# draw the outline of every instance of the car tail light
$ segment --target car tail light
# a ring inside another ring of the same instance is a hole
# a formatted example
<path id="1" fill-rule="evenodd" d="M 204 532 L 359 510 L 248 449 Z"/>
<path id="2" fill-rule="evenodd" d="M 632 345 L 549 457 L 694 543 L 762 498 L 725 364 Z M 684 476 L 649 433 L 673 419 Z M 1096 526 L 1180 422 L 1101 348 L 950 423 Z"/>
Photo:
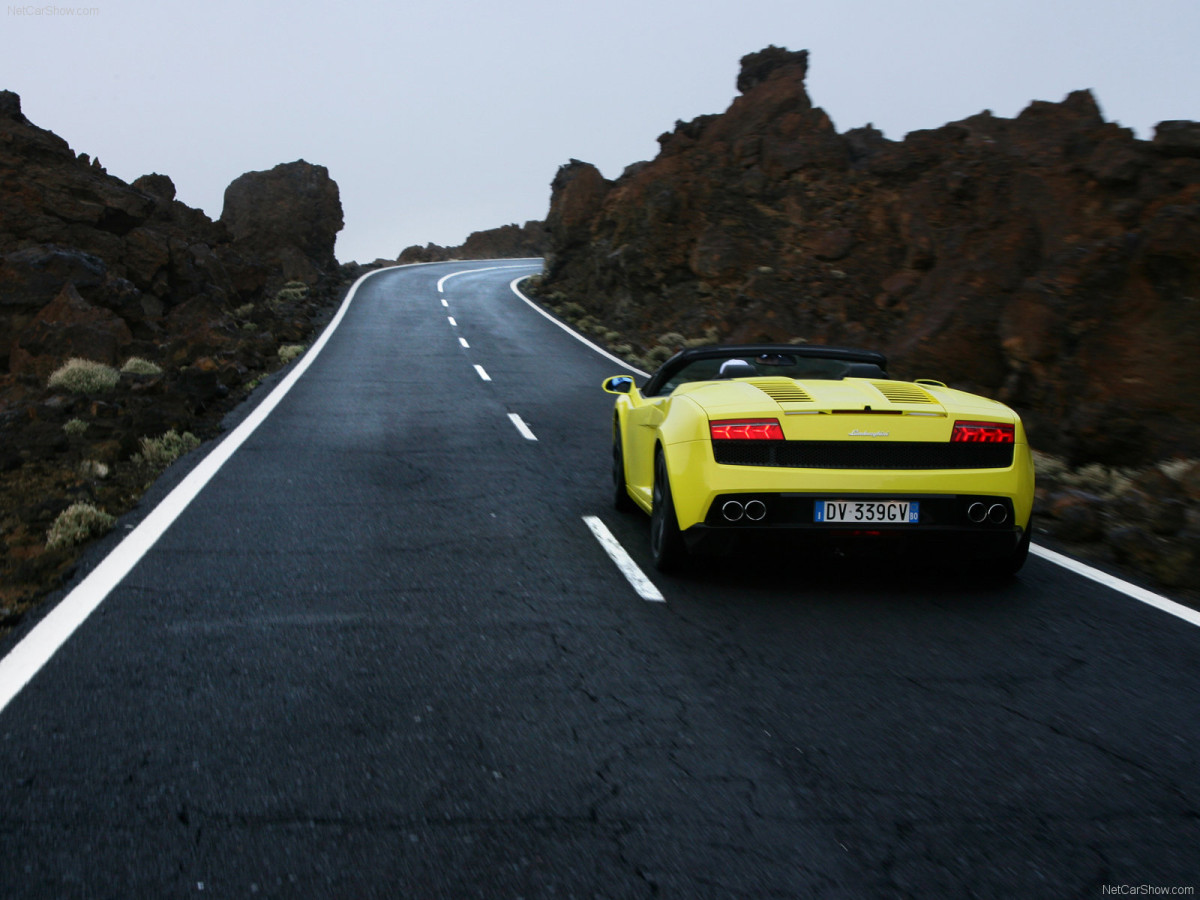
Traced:
<path id="1" fill-rule="evenodd" d="M 986 422 L 957 421 L 954 425 L 951 438 L 951 442 L 1015 443 L 1015 426 L 1010 424 Z"/>
<path id="2" fill-rule="evenodd" d="M 751 420 L 720 420 L 710 421 L 710 432 L 712 440 L 784 440 L 783 431 L 777 419 L 753 419 Z"/>

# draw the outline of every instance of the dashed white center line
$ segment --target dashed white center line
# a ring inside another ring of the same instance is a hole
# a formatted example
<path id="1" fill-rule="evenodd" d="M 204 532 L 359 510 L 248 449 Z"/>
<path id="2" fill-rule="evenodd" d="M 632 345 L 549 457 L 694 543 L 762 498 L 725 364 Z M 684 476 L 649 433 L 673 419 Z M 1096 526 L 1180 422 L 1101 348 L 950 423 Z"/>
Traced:
<path id="1" fill-rule="evenodd" d="M 448 301 L 444 298 L 445 297 L 441 298 L 441 305 L 444 307 L 448 307 Z"/>
<path id="2" fill-rule="evenodd" d="M 447 316 L 449 324 L 453 327 L 457 327 L 457 323 L 454 317 Z"/>
<path id="3" fill-rule="evenodd" d="M 459 340 L 461 346 L 465 349 L 469 349 L 469 344 L 465 338 L 460 337 Z"/>
<path id="4" fill-rule="evenodd" d="M 665 602 L 665 597 L 641 570 L 623 547 L 599 518 L 594 516 L 585 516 L 582 518 L 598 541 L 630 583 L 641 598 L 650 602 Z"/>
<path id="5" fill-rule="evenodd" d="M 522 436 L 528 440 L 533 441 L 537 441 L 536 437 L 528 426 L 517 413 L 509 413 L 508 416 Z"/>
<path id="6" fill-rule="evenodd" d="M 475 364 L 474 367 L 480 377 L 484 381 L 490 381 L 492 380 L 482 366 Z"/>

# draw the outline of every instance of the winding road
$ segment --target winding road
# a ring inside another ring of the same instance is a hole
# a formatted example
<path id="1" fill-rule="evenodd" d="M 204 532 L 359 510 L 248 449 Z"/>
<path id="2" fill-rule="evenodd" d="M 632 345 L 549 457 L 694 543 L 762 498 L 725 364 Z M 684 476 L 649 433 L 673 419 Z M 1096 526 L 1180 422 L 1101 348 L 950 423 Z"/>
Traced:
<path id="1" fill-rule="evenodd" d="M 608 463 L 611 399 L 598 385 L 622 369 L 526 303 L 512 284 L 542 263 L 516 260 L 387 268 L 360 281 L 324 339 L 270 395 L 237 412 L 226 439 L 181 461 L 80 572 L 75 593 L 0 644 L 0 688 L 11 687 L 0 713 L 0 897 L 462 897 L 1097 898 L 1139 886 L 1200 888 L 1200 628 L 1038 557 L 1003 588 L 886 567 L 815 566 L 784 554 L 758 553 L 666 578 L 649 566 L 646 517 L 611 510 Z M 628 553 L 627 577 L 598 537 Z M 64 642 L 35 647 L 51 631 Z"/>

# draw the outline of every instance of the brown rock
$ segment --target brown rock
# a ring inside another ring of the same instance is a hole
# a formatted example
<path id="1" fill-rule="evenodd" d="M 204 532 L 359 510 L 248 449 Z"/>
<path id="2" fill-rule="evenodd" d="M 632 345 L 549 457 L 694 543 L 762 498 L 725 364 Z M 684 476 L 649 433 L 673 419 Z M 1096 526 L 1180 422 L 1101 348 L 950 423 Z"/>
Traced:
<path id="1" fill-rule="evenodd" d="M 1161 122 L 1156 127 L 1153 142 L 1154 149 L 1166 156 L 1200 158 L 1200 122 L 1174 120 Z"/>
<path id="2" fill-rule="evenodd" d="M 431 243 L 424 247 L 414 245 L 404 249 L 395 262 L 402 264 L 441 261 L 453 259 L 488 259 L 541 257 L 545 251 L 545 225 L 542 221 L 527 221 L 524 226 L 512 224 L 488 230 L 473 232 L 462 245 L 455 247 L 444 247 Z"/>
<path id="3" fill-rule="evenodd" d="M 1194 462 L 1179 475 L 1179 483 L 1180 489 L 1184 496 L 1192 501 L 1200 501 L 1200 462 Z"/>
<path id="4" fill-rule="evenodd" d="M 1051 519 L 1049 526 L 1051 533 L 1063 540 L 1074 542 L 1092 542 L 1100 539 L 1104 533 L 1104 522 L 1105 504 L 1103 499 L 1095 495 L 1080 491 L 1064 491 L 1049 498 L 1045 507 L 1045 512 Z"/>
<path id="5" fill-rule="evenodd" d="M 774 333 L 829 344 L 864 344 L 887 353 L 897 377 L 935 377 L 959 387 L 1001 397 L 1021 411 L 1035 445 L 1074 461 L 1136 466 L 1197 451 L 1200 432 L 1200 245 L 1200 124 L 1163 123 L 1153 144 L 1104 119 L 1091 92 L 1076 91 L 1060 102 L 1033 102 L 1013 120 L 984 113 L 891 143 L 869 127 L 840 136 L 806 93 L 807 56 L 771 47 L 744 59 L 737 96 L 723 115 L 698 117 L 660 138 L 660 155 L 607 183 L 595 168 L 573 161 L 556 176 L 548 217 L 545 292 L 562 292 L 645 351 L 667 329 L 698 337 L 711 323 L 724 323 L 719 338 Z"/>
<path id="6" fill-rule="evenodd" d="M 83 299 L 73 285 L 68 283 L 54 300 L 39 312 L 18 337 L 11 353 L 11 369 L 16 374 L 33 374 L 44 380 L 68 358 L 79 357 L 117 366 L 125 349 L 133 339 L 130 329 L 122 319 L 108 310 L 93 306 Z"/>
<path id="7" fill-rule="evenodd" d="M 853 233 L 848 228 L 838 228 L 826 232 L 819 237 L 813 248 L 813 254 L 819 259 L 830 261 L 840 260 L 847 256 L 853 248 L 856 242 Z"/>
<path id="8" fill-rule="evenodd" d="M 260 258 L 281 268 L 283 279 L 314 283 L 322 273 L 332 271 L 338 266 L 333 252 L 336 236 L 344 224 L 338 189 L 325 167 L 299 160 L 262 172 L 249 172 L 234 180 L 225 191 L 221 223 L 227 227 L 238 250 L 247 256 Z"/>

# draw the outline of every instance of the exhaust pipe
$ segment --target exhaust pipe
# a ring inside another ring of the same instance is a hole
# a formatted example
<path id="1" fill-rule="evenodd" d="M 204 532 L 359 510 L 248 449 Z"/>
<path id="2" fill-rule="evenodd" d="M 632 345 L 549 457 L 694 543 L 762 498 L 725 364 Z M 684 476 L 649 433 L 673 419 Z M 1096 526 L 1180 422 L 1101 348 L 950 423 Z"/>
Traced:
<path id="1" fill-rule="evenodd" d="M 1000 525 L 1007 521 L 1008 517 L 1008 511 L 1004 505 L 998 503 L 992 505 L 989 509 L 987 514 L 988 520 L 994 524 Z"/>
<path id="2" fill-rule="evenodd" d="M 745 502 L 744 511 L 746 518 L 752 521 L 760 521 L 766 516 L 766 505 L 761 501 L 756 499 Z"/>
<path id="3" fill-rule="evenodd" d="M 967 516 L 972 523 L 979 524 L 983 523 L 988 514 L 987 510 L 983 504 L 979 502 L 974 502 L 968 507 Z"/>
<path id="4" fill-rule="evenodd" d="M 721 511 L 724 518 L 730 522 L 735 522 L 740 520 L 743 516 L 745 510 L 742 504 L 735 500 L 728 500 L 722 506 Z"/>

